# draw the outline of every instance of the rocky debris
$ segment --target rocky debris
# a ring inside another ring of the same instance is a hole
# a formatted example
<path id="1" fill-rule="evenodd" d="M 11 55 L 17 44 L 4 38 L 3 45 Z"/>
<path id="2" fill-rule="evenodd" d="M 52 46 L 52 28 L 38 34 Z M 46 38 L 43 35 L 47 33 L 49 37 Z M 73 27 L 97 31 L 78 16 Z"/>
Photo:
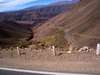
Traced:
<path id="1" fill-rule="evenodd" d="M 87 47 L 89 46 L 84 46 L 77 51 L 82 52 L 89 52 L 93 50 L 94 49 Z"/>
<path id="2" fill-rule="evenodd" d="M 69 54 L 71 54 L 73 52 L 69 50 L 69 51 L 66 52 Z"/>
<path id="3" fill-rule="evenodd" d="M 48 46 L 44 48 L 41 48 L 34 44 L 32 44 L 26 47 L 12 47 L 5 49 L 0 49 L 2 51 L 9 51 L 7 52 L 11 51 L 17 52 L 15 54 L 18 56 L 31 56 L 29 57 L 33 56 L 37 56 L 37 54 L 41 55 L 43 51 L 44 52 L 47 53 L 45 52 L 49 53 L 46 55 L 51 56 L 57 56 L 62 55 L 67 53 L 68 54 L 75 54 L 80 53 L 78 54 L 85 53 L 94 53 L 92 52 L 96 53 L 94 51 L 96 50 L 87 46 L 84 46 L 80 48 L 74 47 L 70 42 L 68 46 L 69 47 L 63 48 L 58 48 L 54 46 Z M 12 54 L 14 52 L 10 53 Z M 13 55 L 15 56 L 14 53 Z"/>

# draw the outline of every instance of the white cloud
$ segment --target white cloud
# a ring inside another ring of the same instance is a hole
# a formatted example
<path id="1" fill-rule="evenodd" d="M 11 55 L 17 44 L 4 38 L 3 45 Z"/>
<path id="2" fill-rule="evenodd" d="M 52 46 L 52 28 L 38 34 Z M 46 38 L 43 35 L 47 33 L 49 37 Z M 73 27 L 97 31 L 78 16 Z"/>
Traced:
<path id="1" fill-rule="evenodd" d="M 27 3 L 36 1 L 38 0 L 12 0 L 14 1 L 10 0 L 0 0 L 1 4 L 0 2 L 0 11 L 5 10 L 15 9 L 13 8 L 18 9 L 16 8 L 20 5 L 23 5 Z"/>
<path id="2" fill-rule="evenodd" d="M 37 5 L 42 4 L 47 4 L 51 2 L 51 3 L 57 1 L 64 1 L 62 0 L 53 0 L 55 1 L 51 0 L 0 0 L 0 12 L 10 11 L 14 11 L 26 8 Z M 63 0 L 66 1 L 75 1 L 73 0 Z M 43 1 L 45 3 L 40 3 Z"/>
<path id="3" fill-rule="evenodd" d="M 7 6 L 5 5 L 9 6 L 7 5 L 11 6 L 15 6 L 21 4 L 23 4 L 33 1 L 31 2 L 36 1 L 38 0 L 12 0 L 14 1 L 8 0 L 1 0 L 0 2 L 4 2 L 5 3 L 1 3 L 0 6 Z"/>

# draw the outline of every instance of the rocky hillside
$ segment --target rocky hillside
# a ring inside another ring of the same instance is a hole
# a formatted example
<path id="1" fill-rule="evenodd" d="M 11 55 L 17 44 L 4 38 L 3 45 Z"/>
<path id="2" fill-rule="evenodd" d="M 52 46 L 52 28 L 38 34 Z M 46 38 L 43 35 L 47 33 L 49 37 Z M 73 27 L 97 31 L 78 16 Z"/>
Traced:
<path id="1" fill-rule="evenodd" d="M 100 12 L 99 7 L 100 9 L 100 0 L 80 0 L 80 2 L 73 6 L 73 7 L 70 11 L 61 13 L 61 14 L 57 16 L 52 19 L 51 19 L 47 22 L 36 29 L 37 34 L 36 32 L 35 37 L 38 38 L 46 36 L 52 33 L 53 33 L 55 28 L 63 29 L 65 33 L 65 36 L 66 40 L 71 41 L 74 46 L 78 46 L 78 47 L 87 45 L 90 46 L 95 46 L 97 45 L 95 44 L 100 42 L 100 25 L 99 27 L 100 21 Z"/>
<path id="2" fill-rule="evenodd" d="M 46 6 L 41 7 L 41 8 L 34 9 L 34 8 L 27 9 L 15 12 L 1 13 L 0 14 L 0 45 L 2 44 L 6 45 L 4 44 L 14 44 L 16 40 L 18 41 L 19 39 L 23 39 L 27 40 L 31 39 L 34 34 L 31 29 L 33 28 L 31 27 L 35 26 L 33 25 L 38 26 L 43 23 L 55 16 L 65 11 L 69 10 L 72 6 L 74 4 L 67 4 L 67 2 L 62 4 L 57 3 Z"/>
<path id="3" fill-rule="evenodd" d="M 7 21 L 2 21 L 4 22 L 0 22 L 0 46 L 4 45 L 2 46 L 9 44 L 7 45 L 11 45 L 15 43 L 20 40 L 27 41 L 31 36 L 32 38 L 32 33 L 31 29 L 24 25 L 16 23 L 17 22 Z"/>

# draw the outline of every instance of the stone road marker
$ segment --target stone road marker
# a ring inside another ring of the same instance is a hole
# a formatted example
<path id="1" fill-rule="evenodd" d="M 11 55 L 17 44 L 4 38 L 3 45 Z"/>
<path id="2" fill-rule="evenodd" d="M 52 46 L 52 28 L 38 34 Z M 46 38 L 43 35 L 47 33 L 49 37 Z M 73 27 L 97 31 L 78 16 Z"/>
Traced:
<path id="1" fill-rule="evenodd" d="M 100 55 L 100 44 L 97 44 L 96 53 L 96 55 Z"/>

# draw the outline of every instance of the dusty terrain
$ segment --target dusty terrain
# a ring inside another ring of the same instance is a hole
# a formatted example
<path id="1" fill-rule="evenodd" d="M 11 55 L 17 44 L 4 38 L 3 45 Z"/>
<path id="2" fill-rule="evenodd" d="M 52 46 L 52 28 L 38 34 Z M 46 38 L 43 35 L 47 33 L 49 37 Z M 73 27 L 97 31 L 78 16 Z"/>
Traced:
<path id="1" fill-rule="evenodd" d="M 8 51 L 4 49 L 5 50 L 0 50 L 0 67 L 16 68 L 26 69 L 39 70 L 50 71 L 65 72 L 71 72 L 86 73 L 100 73 L 100 64 L 99 66 L 100 60 L 100 56 L 96 56 L 95 51 L 93 50 L 88 52 L 84 52 L 72 51 L 72 53 L 70 54 L 67 53 L 67 51 L 57 51 L 57 56 L 53 56 L 51 51 L 47 49 L 48 50 L 31 50 L 31 51 L 26 49 L 26 54 L 24 54 L 20 56 L 18 56 L 16 50 L 12 50 L 14 51 L 10 50 Z"/>
<path id="2" fill-rule="evenodd" d="M 16 50 L 14 50 L 8 49 L 10 50 L 4 49 L 0 49 L 0 66 L 3 67 L 9 67 L 20 68 L 38 70 L 54 71 L 65 72 L 73 72 L 96 73 L 100 73 L 100 56 L 96 56 L 95 51 L 95 49 L 91 51 L 87 52 L 79 52 L 75 50 L 70 54 L 67 53 L 67 51 L 57 51 L 57 56 L 53 56 L 51 51 L 47 49 L 43 50 L 32 50 L 28 49 L 24 50 L 25 52 L 20 56 L 18 56 Z M 65 35 L 66 40 L 70 41 L 74 44 L 72 45 L 83 46 L 90 46 L 94 48 L 96 48 L 96 44 L 100 42 L 100 25 L 99 27 L 100 21 L 100 13 L 99 9 L 100 5 L 100 0 L 81 0 L 81 2 L 80 2 L 71 8 L 71 10 L 66 12 L 67 11 L 65 11 L 59 15 L 51 19 L 45 23 L 36 28 L 35 38 L 38 38 L 46 36 L 55 32 L 52 30 L 55 28 L 61 29 L 59 28 L 64 29 Z M 33 30 L 34 32 L 34 29 Z"/>
<path id="3" fill-rule="evenodd" d="M 100 26 L 99 28 L 100 20 L 100 12 L 99 7 L 100 9 L 100 4 L 99 0 L 82 0 L 74 6 L 73 7 L 70 11 L 62 13 L 51 19 L 45 23 L 38 27 L 35 34 L 36 38 L 38 38 L 50 35 L 50 34 L 54 33 L 54 29 L 53 31 L 54 28 L 63 29 L 65 33 L 65 36 L 66 40 L 70 41 L 74 44 L 73 45 L 81 47 L 82 46 L 87 45 L 93 47 L 93 46 L 95 47 L 97 42 L 100 42 Z"/>

